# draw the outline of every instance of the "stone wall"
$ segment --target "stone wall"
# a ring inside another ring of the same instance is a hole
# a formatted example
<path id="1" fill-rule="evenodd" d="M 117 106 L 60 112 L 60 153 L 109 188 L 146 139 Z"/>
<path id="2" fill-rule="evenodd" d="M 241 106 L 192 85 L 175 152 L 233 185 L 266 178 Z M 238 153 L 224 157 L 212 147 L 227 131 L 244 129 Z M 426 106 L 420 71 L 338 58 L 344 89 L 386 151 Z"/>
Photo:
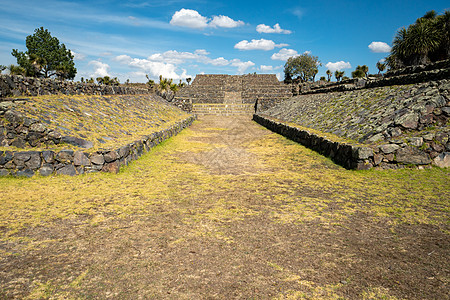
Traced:
<path id="1" fill-rule="evenodd" d="M 259 110 L 264 110 L 292 96 L 291 90 L 290 86 L 279 82 L 275 74 L 259 74 L 237 75 L 197 75 L 191 86 L 184 87 L 176 95 L 174 101 L 176 105 L 188 108 L 192 108 L 192 104 L 200 103 L 223 104 L 221 103 L 240 104 L 253 104 L 258 99 Z"/>
<path id="2" fill-rule="evenodd" d="M 348 169 L 366 170 L 374 167 L 382 169 L 396 169 L 414 166 L 422 168 L 431 164 L 441 167 L 450 167 L 450 152 L 442 152 L 433 159 L 428 152 L 428 149 L 433 140 L 443 138 L 448 140 L 448 136 L 444 137 L 438 137 L 431 134 L 423 138 L 410 138 L 407 143 L 400 141 L 391 141 L 387 144 L 375 145 L 370 146 L 336 141 L 323 134 L 312 133 L 309 131 L 298 127 L 293 124 L 286 123 L 268 116 L 254 114 L 253 120 L 265 127 L 321 154 L 330 158 L 338 164 Z"/>
<path id="3" fill-rule="evenodd" d="M 141 155 L 165 140 L 175 135 L 185 128 L 191 125 L 195 118 L 194 116 L 190 116 L 185 119 L 163 130 L 151 134 L 133 142 L 122 146 L 114 150 L 101 150 L 89 153 L 80 150 L 76 151 L 72 150 L 49 151 L 45 150 L 41 151 L 0 151 L 0 176 L 12 175 L 15 176 L 25 176 L 30 177 L 36 174 L 47 176 L 52 174 L 75 175 L 102 171 L 117 173 L 120 167 L 126 165 L 133 160 L 138 159 Z M 37 134 L 44 138 L 44 134 L 51 138 L 54 142 L 58 143 L 58 137 L 51 136 L 51 132 L 45 132 L 38 126 L 33 127 L 34 122 L 27 127 L 29 134 Z M 26 120 L 22 120 L 23 124 L 31 122 Z M 15 122 L 15 118 L 11 118 L 11 122 Z"/>
<path id="4" fill-rule="evenodd" d="M 81 83 L 70 81 L 63 81 L 52 79 L 47 79 L 27 77 L 11 75 L 0 75 L 0 98 L 4 98 L 10 96 L 28 96 L 51 95 L 57 94 L 76 95 L 84 94 L 89 95 L 103 95 L 126 94 L 148 94 L 152 92 L 147 89 L 119 86 L 111 86 L 85 83 Z"/>
<path id="5" fill-rule="evenodd" d="M 339 82 L 330 82 L 318 81 L 314 83 L 308 82 L 296 84 L 292 84 L 292 90 L 294 95 L 307 94 L 313 94 L 333 92 L 341 92 L 380 87 L 396 85 L 402 85 L 450 79 L 450 60 L 446 60 L 431 64 L 414 66 L 408 67 L 403 69 L 388 71 L 383 76 L 379 76 L 366 78 L 358 78 L 350 79 Z"/>
<path id="6" fill-rule="evenodd" d="M 378 167 L 386 169 L 402 167 L 408 165 L 436 165 L 444 167 L 450 167 L 450 80 L 445 79 L 412 84 L 387 86 L 372 88 L 356 89 L 344 92 L 332 92 L 303 94 L 284 101 L 282 105 L 276 106 L 264 112 L 267 116 L 287 122 L 291 122 L 326 134 L 330 134 L 364 144 L 371 148 L 374 154 L 368 162 L 369 166 Z M 411 75 L 418 76 L 425 76 L 422 71 Z"/>

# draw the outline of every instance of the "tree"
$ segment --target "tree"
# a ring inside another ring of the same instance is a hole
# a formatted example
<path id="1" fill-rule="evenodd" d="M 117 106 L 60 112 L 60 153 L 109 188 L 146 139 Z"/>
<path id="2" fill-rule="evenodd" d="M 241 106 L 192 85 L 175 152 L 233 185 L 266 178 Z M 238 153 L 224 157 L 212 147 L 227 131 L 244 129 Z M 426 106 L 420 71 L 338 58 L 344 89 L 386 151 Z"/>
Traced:
<path id="1" fill-rule="evenodd" d="M 367 77 L 368 73 L 368 66 L 364 65 L 362 66 L 358 65 L 355 71 L 352 72 L 352 78 L 362 78 Z"/>
<path id="2" fill-rule="evenodd" d="M 189 85 L 192 79 L 193 78 L 188 77 L 187 79 L 186 77 L 186 80 L 188 84 Z"/>
<path id="3" fill-rule="evenodd" d="M 73 79 L 77 73 L 73 59 L 74 57 L 70 50 L 68 50 L 64 44 L 60 44 L 57 38 L 51 36 L 50 32 L 42 27 L 35 29 L 35 34 L 27 36 L 26 41 L 26 46 L 28 50 L 25 52 L 21 52 L 16 49 L 12 49 L 12 54 L 17 60 L 20 67 L 24 68 L 28 76 L 48 78 L 55 76 L 59 79 Z"/>
<path id="4" fill-rule="evenodd" d="M 386 68 L 386 63 L 380 62 L 381 61 L 377 62 L 376 67 L 377 67 L 379 71 L 378 74 L 379 74 L 385 70 Z"/>
<path id="5" fill-rule="evenodd" d="M 326 81 L 326 80 L 325 76 L 321 76 L 319 80 L 322 81 Z"/>
<path id="6" fill-rule="evenodd" d="M 396 35 L 393 41 L 393 45 L 390 54 L 386 59 L 387 65 L 392 69 L 402 68 L 406 66 L 424 64 L 436 61 L 450 58 L 450 11 L 447 10 L 443 15 L 437 15 L 435 11 L 429 11 L 422 17 L 417 19 L 416 22 L 410 25 L 406 28 L 404 27 L 398 30 Z"/>
<path id="7" fill-rule="evenodd" d="M 332 76 L 332 72 L 329 70 L 327 70 L 326 73 L 327 77 L 327 81 L 330 82 Z"/>
<path id="8" fill-rule="evenodd" d="M 7 70 L 7 67 L 3 65 L 0 65 L 0 75 L 6 68 Z"/>
<path id="9" fill-rule="evenodd" d="M 339 82 L 340 80 L 344 75 L 345 71 L 342 71 L 336 70 L 335 73 L 336 80 Z"/>
<path id="10" fill-rule="evenodd" d="M 314 78 L 318 71 L 318 67 L 322 65 L 321 64 L 317 56 L 313 56 L 306 53 L 299 56 L 291 57 L 287 61 L 284 67 L 285 81 L 289 81 L 293 79 L 299 78 L 303 82 L 310 81 L 310 80 L 314 81 Z"/>

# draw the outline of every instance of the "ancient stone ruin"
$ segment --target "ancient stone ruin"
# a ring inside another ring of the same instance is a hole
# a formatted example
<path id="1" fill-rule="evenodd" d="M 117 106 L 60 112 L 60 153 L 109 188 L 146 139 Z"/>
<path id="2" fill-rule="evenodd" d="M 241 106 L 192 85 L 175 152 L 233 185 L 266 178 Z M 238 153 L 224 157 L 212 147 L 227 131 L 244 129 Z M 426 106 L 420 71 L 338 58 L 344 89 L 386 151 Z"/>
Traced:
<path id="1" fill-rule="evenodd" d="M 275 74 L 223 75 L 197 75 L 194 80 L 191 86 L 185 87 L 179 91 L 175 98 L 175 103 L 187 110 L 192 111 L 197 114 L 212 114 L 221 115 L 244 114 L 250 114 L 254 112 L 256 100 L 258 111 L 265 110 L 286 99 L 292 97 L 291 86 L 279 82 Z"/>
<path id="2" fill-rule="evenodd" d="M 297 91 L 298 95 L 255 116 L 254 120 L 266 127 L 333 159 L 337 163 L 349 169 L 368 169 L 372 168 L 391 169 L 410 167 L 429 167 L 433 165 L 450 168 L 450 60 L 424 66 L 417 66 L 391 72 L 378 79 L 354 79 L 339 83 L 328 83 L 302 84 Z"/>

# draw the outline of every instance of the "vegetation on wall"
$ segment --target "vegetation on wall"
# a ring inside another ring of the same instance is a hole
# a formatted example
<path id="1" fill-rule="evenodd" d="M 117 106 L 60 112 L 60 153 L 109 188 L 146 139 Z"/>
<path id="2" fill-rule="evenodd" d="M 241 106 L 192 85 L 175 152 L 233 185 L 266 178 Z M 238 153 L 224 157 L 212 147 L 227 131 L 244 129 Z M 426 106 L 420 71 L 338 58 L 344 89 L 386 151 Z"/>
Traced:
<path id="1" fill-rule="evenodd" d="M 422 17 L 417 19 L 416 22 L 410 25 L 406 28 L 404 27 L 398 30 L 393 42 L 393 46 L 390 55 L 385 59 L 388 65 L 392 70 L 414 65 L 426 64 L 450 58 L 450 10 L 446 10 L 442 15 L 439 15 L 433 10 L 428 12 Z"/>

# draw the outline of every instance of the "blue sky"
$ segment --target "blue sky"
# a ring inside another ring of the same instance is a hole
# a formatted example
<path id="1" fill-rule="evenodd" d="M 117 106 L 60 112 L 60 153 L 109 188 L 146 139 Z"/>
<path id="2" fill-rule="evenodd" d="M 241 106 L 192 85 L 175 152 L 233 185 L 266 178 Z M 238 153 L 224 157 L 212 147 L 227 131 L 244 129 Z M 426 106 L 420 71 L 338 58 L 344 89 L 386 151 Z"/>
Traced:
<path id="1" fill-rule="evenodd" d="M 76 79 L 103 76 L 119 77 L 120 81 L 146 82 L 145 73 L 155 80 L 160 75 L 178 80 L 204 73 L 211 74 L 275 73 L 283 80 L 283 67 L 287 57 L 307 52 L 319 57 L 322 64 L 317 77 L 324 76 L 327 69 L 341 69 L 348 75 L 359 65 L 367 64 L 371 73 L 377 73 L 375 63 L 385 57 L 397 30 L 412 23 L 428 11 L 434 9 L 440 14 L 450 7 L 448 0 L 417 1 L 413 0 L 342 1 L 255 1 L 157 0 L 153 1 L 139 0 L 104 1 L 100 0 L 78 1 L 34 0 L 8 1 L 0 0 L 0 64 L 7 65 L 17 62 L 11 54 L 12 49 L 26 50 L 25 39 L 39 27 L 43 26 L 74 52 L 77 72 Z"/>

